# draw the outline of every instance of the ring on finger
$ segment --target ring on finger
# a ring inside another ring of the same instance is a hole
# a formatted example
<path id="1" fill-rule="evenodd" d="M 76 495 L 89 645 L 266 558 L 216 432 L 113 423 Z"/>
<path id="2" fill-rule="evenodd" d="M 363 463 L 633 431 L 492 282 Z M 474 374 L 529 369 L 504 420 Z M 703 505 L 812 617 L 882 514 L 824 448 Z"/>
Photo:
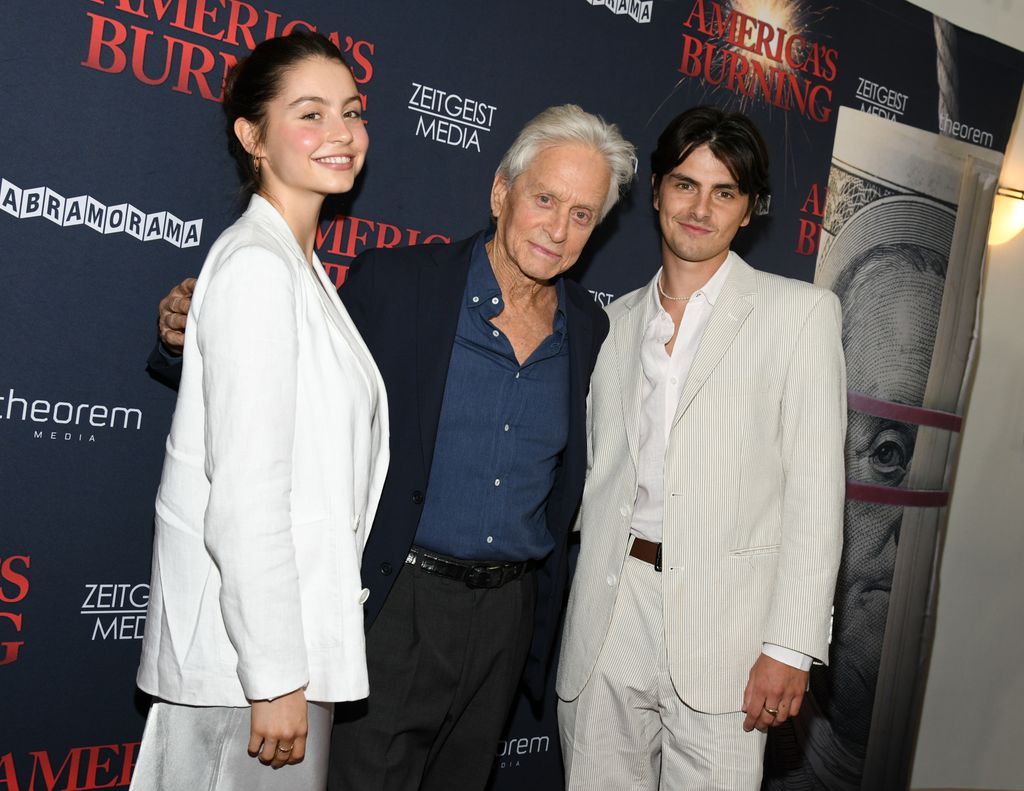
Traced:
<path id="1" fill-rule="evenodd" d="M 763 705 L 764 711 L 774 718 L 778 716 L 779 710 L 778 708 L 774 708 L 768 707 L 766 701 Z"/>
<path id="2" fill-rule="evenodd" d="M 290 746 L 286 748 L 279 745 L 277 748 L 277 752 L 288 753 L 292 752 L 293 746 Z"/>

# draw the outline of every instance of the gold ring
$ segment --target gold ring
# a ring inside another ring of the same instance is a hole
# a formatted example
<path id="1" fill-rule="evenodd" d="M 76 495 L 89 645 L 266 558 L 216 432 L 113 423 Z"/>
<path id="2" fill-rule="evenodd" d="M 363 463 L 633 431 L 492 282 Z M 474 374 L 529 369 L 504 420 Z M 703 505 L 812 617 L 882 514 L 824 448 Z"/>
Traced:
<path id="1" fill-rule="evenodd" d="M 779 710 L 778 708 L 772 708 L 768 707 L 766 703 L 763 705 L 763 709 L 773 717 L 777 717 Z"/>
<path id="2" fill-rule="evenodd" d="M 293 747 L 293 746 L 286 748 L 279 746 L 278 745 L 277 750 L 284 753 L 288 753 L 292 751 Z"/>

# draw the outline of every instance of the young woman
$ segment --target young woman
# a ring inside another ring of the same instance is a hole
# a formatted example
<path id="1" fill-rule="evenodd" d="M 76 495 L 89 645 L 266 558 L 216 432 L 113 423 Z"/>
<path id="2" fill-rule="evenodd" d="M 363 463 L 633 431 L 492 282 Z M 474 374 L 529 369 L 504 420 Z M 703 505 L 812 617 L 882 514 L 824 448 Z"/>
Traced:
<path id="1" fill-rule="evenodd" d="M 156 699 L 150 711 L 131 788 L 136 789 L 322 789 L 325 781 L 333 702 L 363 698 L 368 693 L 364 646 L 360 557 L 386 472 L 388 440 L 385 392 L 378 371 L 313 251 L 318 217 L 325 195 L 351 190 L 369 145 L 356 83 L 337 49 L 321 35 L 301 33 L 264 42 L 229 72 L 224 101 L 230 146 L 252 196 L 247 210 L 213 245 L 195 287 L 184 342 L 184 367 L 158 495 L 150 606 L 137 685 Z"/>

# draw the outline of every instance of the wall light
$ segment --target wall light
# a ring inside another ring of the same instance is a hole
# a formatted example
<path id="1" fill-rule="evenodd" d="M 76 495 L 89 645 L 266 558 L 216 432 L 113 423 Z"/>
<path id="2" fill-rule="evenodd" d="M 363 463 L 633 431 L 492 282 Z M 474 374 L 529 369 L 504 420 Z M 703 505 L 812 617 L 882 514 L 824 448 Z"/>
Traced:
<path id="1" fill-rule="evenodd" d="M 1024 190 L 999 186 L 996 191 L 988 239 L 989 245 L 1000 245 L 1012 239 L 1024 229 Z"/>

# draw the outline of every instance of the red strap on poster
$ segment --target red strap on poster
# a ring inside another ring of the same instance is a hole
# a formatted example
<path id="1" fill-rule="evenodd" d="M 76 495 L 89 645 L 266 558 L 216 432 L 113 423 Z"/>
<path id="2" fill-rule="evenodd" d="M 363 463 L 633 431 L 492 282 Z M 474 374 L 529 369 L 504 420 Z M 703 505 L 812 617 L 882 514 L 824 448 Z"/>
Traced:
<path id="1" fill-rule="evenodd" d="M 911 406 L 874 398 L 854 391 L 849 391 L 847 395 L 848 407 L 862 413 L 878 417 L 956 432 L 960 432 L 962 425 L 962 416 L 943 411 Z"/>
<path id="2" fill-rule="evenodd" d="M 962 417 L 953 413 L 911 406 L 874 398 L 854 391 L 848 391 L 848 407 L 862 413 L 877 417 L 941 429 L 958 433 L 962 426 Z M 916 490 L 890 487 L 847 480 L 846 498 L 850 500 L 903 507 L 942 507 L 948 504 L 949 492 L 942 490 Z"/>
<path id="3" fill-rule="evenodd" d="M 921 490 L 897 488 L 864 483 L 848 480 L 846 486 L 846 499 L 851 500 L 887 505 L 910 507 L 942 507 L 948 504 L 949 496 L 948 490 Z"/>

